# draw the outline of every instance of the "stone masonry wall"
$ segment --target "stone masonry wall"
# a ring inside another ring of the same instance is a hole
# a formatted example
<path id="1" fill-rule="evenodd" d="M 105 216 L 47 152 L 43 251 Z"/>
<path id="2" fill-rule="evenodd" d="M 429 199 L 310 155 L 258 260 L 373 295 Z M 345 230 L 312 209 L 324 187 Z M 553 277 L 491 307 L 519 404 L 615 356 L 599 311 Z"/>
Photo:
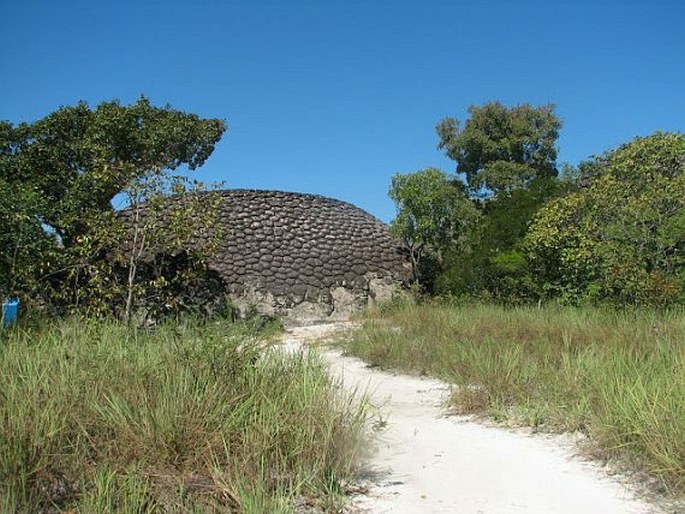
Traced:
<path id="1" fill-rule="evenodd" d="M 288 323 L 299 323 L 346 318 L 351 313 L 369 304 L 390 299 L 408 278 L 409 268 L 400 243 L 389 232 L 387 226 L 366 212 L 348 203 L 317 195 L 271 191 L 247 190 L 225 190 L 218 192 L 222 199 L 219 209 L 220 224 L 223 234 L 221 244 L 208 265 L 221 276 L 234 303 L 243 313 L 255 309 L 263 314 L 285 316 Z"/>

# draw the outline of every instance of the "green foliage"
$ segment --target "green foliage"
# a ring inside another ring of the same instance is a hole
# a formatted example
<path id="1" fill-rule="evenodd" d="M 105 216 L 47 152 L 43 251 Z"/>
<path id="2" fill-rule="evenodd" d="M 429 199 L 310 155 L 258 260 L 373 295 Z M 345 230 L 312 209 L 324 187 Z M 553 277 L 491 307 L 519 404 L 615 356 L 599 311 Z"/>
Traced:
<path id="1" fill-rule="evenodd" d="M 88 215 L 111 210 L 111 200 L 137 179 L 148 174 L 174 170 L 184 164 L 194 169 L 203 164 L 226 129 L 224 122 L 217 119 L 206 119 L 167 107 L 161 108 L 155 107 L 144 97 L 131 106 L 123 106 L 117 101 L 105 102 L 92 109 L 84 102 L 70 107 L 63 107 L 32 124 L 22 124 L 16 127 L 17 150 L 10 156 L 8 180 L 36 189 L 43 200 L 41 221 L 55 230 L 67 247 L 73 245 L 77 237 L 85 231 Z"/>
<path id="2" fill-rule="evenodd" d="M 658 132 L 648 137 L 638 138 L 603 157 L 603 173 L 590 181 L 588 187 L 550 203 L 539 212 L 527 235 L 525 245 L 545 293 L 572 301 L 591 300 L 607 300 L 623 303 L 665 305 L 683 300 L 685 296 L 682 279 L 685 260 L 685 135 Z"/>
<path id="3" fill-rule="evenodd" d="M 480 107 L 470 106 L 470 117 L 462 128 L 457 120 L 446 118 L 437 127 L 441 147 L 457 164 L 457 172 L 465 174 L 471 195 L 482 198 L 478 205 L 482 213 L 479 225 L 470 232 L 467 244 L 443 248 L 440 272 L 434 290 L 443 295 L 468 295 L 508 302 L 527 301 L 553 297 L 572 302 L 608 300 L 619 303 L 663 305 L 685 301 L 685 172 L 685 145 L 683 135 L 658 133 L 646 138 L 639 138 L 615 151 L 563 168 L 561 177 L 557 179 L 555 142 L 561 125 L 552 105 L 536 107 L 525 104 L 511 108 L 492 102 Z"/>
<path id="4" fill-rule="evenodd" d="M 67 251 L 78 264 L 62 273 L 61 282 L 65 287 L 52 295 L 56 302 L 72 306 L 72 310 L 97 315 L 114 315 L 128 322 L 134 317 L 139 322 L 157 320 L 167 315 L 190 311 L 196 314 L 215 314 L 220 310 L 223 297 L 219 281 L 207 268 L 207 260 L 215 250 L 222 235 L 221 229 L 217 225 L 217 216 L 220 197 L 200 183 L 185 178 L 165 175 L 154 175 L 138 180 L 124 192 L 129 206 L 124 211 L 104 213 L 89 228 L 89 232 L 79 237 L 78 244 Z M 60 292 L 63 296 L 55 298 Z"/>
<path id="5" fill-rule="evenodd" d="M 527 299 L 534 290 L 525 253 L 520 245 L 532 216 L 544 202 L 569 190 L 574 184 L 565 177 L 563 181 L 556 179 L 556 141 L 561 123 L 554 113 L 554 105 L 535 107 L 525 104 L 508 108 L 497 102 L 469 108 L 470 117 L 461 129 L 459 120 L 448 118 L 437 124 L 440 146 L 457 164 L 457 172 L 465 175 L 470 196 L 481 199 L 474 204 L 480 214 L 463 234 L 461 243 L 442 245 L 440 265 L 436 270 L 435 292 L 446 295 L 475 295 L 507 301 Z M 419 211 L 419 215 L 429 219 L 434 209 Z"/>
<path id="6" fill-rule="evenodd" d="M 514 303 L 536 299 L 537 293 L 527 256 L 522 246 L 522 241 L 528 229 L 531 220 L 539 208 L 551 199 L 565 194 L 574 186 L 569 182 L 550 177 L 534 179 L 527 187 L 504 192 L 480 203 L 482 215 L 480 223 L 471 233 L 470 247 L 465 251 L 452 253 L 443 273 L 437 279 L 436 292 L 441 295 L 459 296 L 467 295 Z"/>
<path id="7" fill-rule="evenodd" d="M 524 187 L 535 178 L 557 176 L 556 164 L 557 150 L 555 144 L 562 124 L 554 112 L 554 104 L 534 107 L 526 103 L 509 108 L 498 102 L 490 102 L 482 106 L 472 105 L 469 109 L 470 117 L 461 129 L 459 121 L 453 118 L 446 118 L 437 125 L 436 129 L 440 139 L 439 148 L 444 149 L 448 157 L 457 162 L 457 172 L 464 173 L 472 193 L 486 196 Z"/>
<path id="8" fill-rule="evenodd" d="M 170 174 L 183 165 L 193 169 L 204 163 L 225 130 L 225 122 L 217 119 L 206 119 L 168 107 L 156 108 L 144 97 L 131 106 L 123 106 L 116 101 L 102 103 L 92 110 L 85 102 L 69 107 L 63 107 L 33 124 L 0 123 L 0 243 L 0 295 L 9 296 L 20 295 L 29 301 L 38 299 L 43 304 L 47 301 L 60 308 L 95 307 L 94 311 L 103 311 L 103 307 L 121 295 L 122 280 L 114 272 L 119 254 L 113 250 L 123 245 L 131 256 L 134 247 L 140 255 L 163 240 L 168 251 L 177 251 L 181 242 L 188 240 L 188 233 L 212 215 L 212 201 L 201 207 L 190 201 L 167 217 L 168 226 L 152 222 L 152 213 L 167 196 L 194 189 L 180 177 Z M 133 207 L 149 202 L 147 225 L 132 231 L 124 228 L 112 207 L 112 200 L 117 196 Z M 133 270 L 131 280 L 125 281 L 126 296 L 132 295 L 136 274 Z M 131 301 L 128 297 L 125 317 L 129 317 Z M 127 271 L 134 269 L 129 258 Z"/>
<path id="9" fill-rule="evenodd" d="M 29 291 L 34 290 L 40 277 L 45 275 L 55 261 L 57 250 L 54 237 L 44 230 L 37 215 L 41 201 L 32 190 L 25 190 L 15 183 L 10 183 L 0 176 L 0 298 L 12 296 L 20 296 Z"/>
<path id="10" fill-rule="evenodd" d="M 435 168 L 430 168 L 409 174 L 396 174 L 392 179 L 389 195 L 397 206 L 397 215 L 391 225 L 391 230 L 404 240 L 410 253 L 415 279 L 419 278 L 421 267 L 427 259 L 434 261 L 437 266 L 441 266 L 447 252 L 465 248 L 468 240 L 468 233 L 478 220 L 479 215 L 477 210 L 466 194 L 463 184 L 458 180 Z"/>
<path id="11" fill-rule="evenodd" d="M 146 182 L 139 181 L 135 187 L 126 191 L 130 199 L 127 218 L 124 227 L 128 237 L 110 262 L 126 272 L 126 298 L 122 313 L 124 319 L 129 320 L 135 308 L 144 308 L 154 318 L 166 313 L 195 310 L 200 306 L 196 302 L 207 301 L 205 287 L 211 285 L 206 282 L 199 287 L 191 287 L 196 282 L 202 282 L 209 271 L 206 266 L 207 260 L 215 250 L 222 235 L 221 228 L 217 226 L 220 197 L 210 191 L 206 191 L 203 184 L 196 182 L 188 184 L 187 180 L 177 177 L 172 178 L 171 189 L 176 196 L 168 197 L 162 188 L 167 183 L 167 177 L 154 177 Z M 210 313 L 212 306 L 206 305 L 205 313 Z M 139 305 L 141 297 L 145 299 L 145 305 Z M 190 298 L 195 292 L 197 299 Z"/>
<path id="12" fill-rule="evenodd" d="M 40 213 L 44 200 L 36 189 L 12 179 L 12 170 L 11 165 L 18 150 L 20 136 L 15 128 L 7 122 L 0 122 L 0 298 L 19 295 L 35 286 L 37 275 L 44 274 L 53 255 L 54 241 L 41 225 Z"/>

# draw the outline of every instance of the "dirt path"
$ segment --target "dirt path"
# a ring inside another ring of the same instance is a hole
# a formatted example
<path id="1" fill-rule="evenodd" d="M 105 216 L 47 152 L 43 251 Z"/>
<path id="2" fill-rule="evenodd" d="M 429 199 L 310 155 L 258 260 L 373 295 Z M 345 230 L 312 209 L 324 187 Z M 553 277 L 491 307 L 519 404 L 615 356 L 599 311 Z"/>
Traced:
<path id="1" fill-rule="evenodd" d="M 323 350 L 323 354 L 329 363 L 332 374 L 342 380 L 345 387 L 368 390 L 377 413 L 375 451 L 369 460 L 369 490 L 367 494 L 356 496 L 351 504 L 353 511 L 374 513 L 424 513 L 497 514 L 520 513 L 619 514 L 664 512 L 638 499 L 623 485 L 610 477 L 595 465 L 574 454 L 572 442 L 562 436 L 533 435 L 491 427 L 457 416 L 445 416 L 442 407 L 448 389 L 447 385 L 437 380 L 391 374 L 370 368 L 358 359 L 344 356 L 338 350 Z M 284 343 L 292 349 L 346 327 L 342 324 L 294 328 L 285 333 Z"/>

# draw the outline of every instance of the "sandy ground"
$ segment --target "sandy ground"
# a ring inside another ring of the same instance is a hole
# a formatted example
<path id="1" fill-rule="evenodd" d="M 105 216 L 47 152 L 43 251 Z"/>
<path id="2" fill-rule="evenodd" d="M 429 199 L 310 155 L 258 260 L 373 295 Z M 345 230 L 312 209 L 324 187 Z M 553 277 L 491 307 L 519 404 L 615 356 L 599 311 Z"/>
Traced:
<path id="1" fill-rule="evenodd" d="M 595 464 L 580 457 L 568 436 L 537 435 L 488 426 L 465 417 L 445 415 L 443 405 L 449 390 L 447 385 L 437 380 L 393 374 L 370 368 L 358 359 L 344 356 L 338 351 L 321 348 L 332 374 L 340 379 L 345 387 L 367 390 L 377 411 L 373 419 L 376 437 L 374 449 L 367 462 L 368 479 L 364 484 L 369 492 L 353 497 L 350 507 L 352 512 L 420 514 L 425 513 L 495 514 L 519 513 L 620 514 L 666 512 L 637 497 L 626 485 Z M 284 345 L 291 350 L 351 325 L 335 324 L 289 329 L 284 338 Z"/>

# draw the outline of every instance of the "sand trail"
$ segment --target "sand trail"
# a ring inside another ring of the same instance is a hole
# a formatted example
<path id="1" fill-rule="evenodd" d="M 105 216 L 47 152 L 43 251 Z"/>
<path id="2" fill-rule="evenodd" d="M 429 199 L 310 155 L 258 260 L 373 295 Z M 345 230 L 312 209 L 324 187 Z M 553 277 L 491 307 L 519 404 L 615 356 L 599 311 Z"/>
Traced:
<path id="1" fill-rule="evenodd" d="M 631 514 L 664 512 L 636 496 L 628 487 L 578 455 L 569 437 L 533 434 L 493 427 L 459 416 L 445 416 L 443 405 L 449 386 L 437 380 L 389 373 L 370 368 L 361 360 L 343 355 L 340 351 L 322 348 L 322 354 L 329 365 L 332 375 L 340 379 L 345 388 L 367 390 L 376 411 L 374 450 L 368 461 L 368 493 L 352 497 L 350 509 L 354 512 L 411 514 L 432 513 L 489 514 L 528 513 L 551 514 Z M 334 324 L 289 329 L 284 338 L 285 345 L 292 349 L 345 328 L 350 324 Z"/>

